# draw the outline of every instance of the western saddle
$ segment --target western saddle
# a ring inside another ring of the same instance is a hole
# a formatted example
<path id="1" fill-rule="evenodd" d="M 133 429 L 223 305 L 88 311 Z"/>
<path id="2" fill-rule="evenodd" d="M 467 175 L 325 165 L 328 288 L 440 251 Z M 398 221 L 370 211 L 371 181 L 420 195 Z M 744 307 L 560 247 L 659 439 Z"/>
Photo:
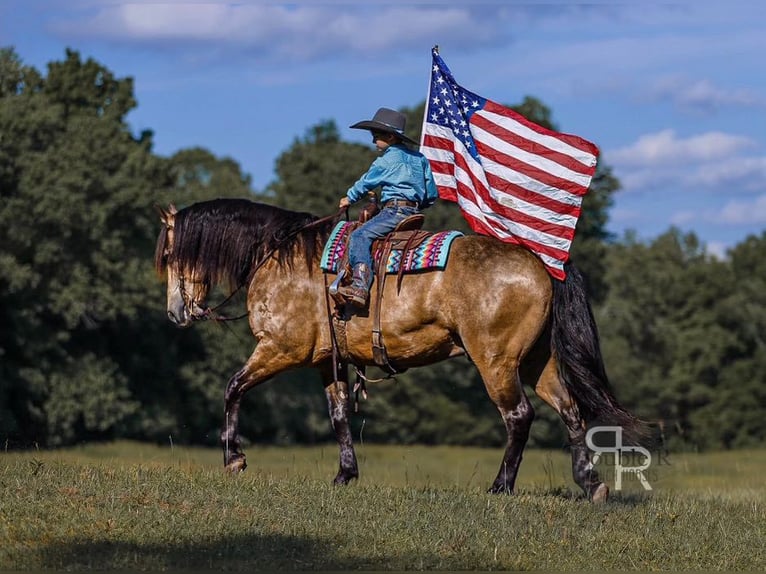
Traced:
<path id="1" fill-rule="evenodd" d="M 372 250 L 374 263 L 374 283 L 371 291 L 375 291 L 375 296 L 370 293 L 368 311 L 372 313 L 373 324 L 372 331 L 372 346 L 373 358 L 376 364 L 391 375 L 403 372 L 404 369 L 397 369 L 389 360 L 381 328 L 381 311 L 384 291 L 387 275 L 386 270 L 389 257 L 393 250 L 402 250 L 399 269 L 397 273 L 396 294 L 400 292 L 404 269 L 404 262 L 408 252 L 417 248 L 431 233 L 421 229 L 425 218 L 422 214 L 415 214 L 403 219 L 391 233 L 373 242 Z M 336 305 L 332 314 L 333 342 L 338 345 L 341 357 L 348 357 L 345 338 L 345 322 L 350 320 L 352 307 L 338 291 L 340 286 L 350 283 L 352 274 L 348 259 L 348 247 L 340 264 L 337 277 L 328 288 L 328 293 Z M 347 242 L 352 231 L 367 221 L 379 211 L 376 203 L 370 202 L 362 211 L 347 235 Z M 336 335 L 342 334 L 342 342 Z"/>

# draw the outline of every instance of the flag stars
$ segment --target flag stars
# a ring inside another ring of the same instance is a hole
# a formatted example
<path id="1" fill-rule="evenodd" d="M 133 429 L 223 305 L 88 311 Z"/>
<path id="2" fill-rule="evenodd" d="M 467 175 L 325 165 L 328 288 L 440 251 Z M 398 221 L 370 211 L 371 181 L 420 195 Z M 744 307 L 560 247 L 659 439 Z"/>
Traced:
<path id="1" fill-rule="evenodd" d="M 476 148 L 470 129 L 469 119 L 472 113 L 483 105 L 481 99 L 458 85 L 436 65 L 432 81 L 429 103 L 427 112 L 428 122 L 451 130 L 455 139 L 461 141 L 466 150 L 473 155 Z"/>
<path id="2" fill-rule="evenodd" d="M 495 117 L 515 119 L 517 115 L 514 111 L 493 103 L 491 107 L 492 113 L 483 113 L 488 100 L 464 88 L 457 83 L 435 49 L 433 55 L 434 72 L 427 101 L 424 126 L 424 152 L 432 163 L 433 172 L 444 177 L 443 187 L 449 194 L 454 194 L 456 185 L 462 186 L 459 201 L 461 209 L 468 220 L 479 223 L 488 234 L 524 245 L 541 257 L 553 277 L 564 279 L 563 260 L 550 255 L 550 249 L 566 254 L 571 240 L 571 228 L 576 224 L 580 203 L 570 205 L 577 210 L 573 216 L 568 207 L 561 213 L 545 204 L 545 210 L 552 213 L 551 219 L 540 219 L 542 204 L 530 199 L 528 211 L 525 202 L 513 202 L 513 191 L 505 188 L 538 188 L 540 172 L 546 172 L 545 166 L 535 164 L 533 160 L 539 156 L 531 144 L 526 150 L 523 143 L 517 144 L 513 129 L 508 136 L 498 136 L 492 126 L 505 125 Z M 517 227 L 529 229 L 529 239 L 515 234 L 516 224 L 494 213 L 492 203 L 477 201 L 480 189 L 488 186 L 491 198 L 499 205 L 509 206 L 541 224 L 532 227 L 520 222 Z M 581 197 L 587 190 L 592 174 L 591 170 L 585 183 L 568 182 L 561 190 L 552 184 L 549 190 L 540 193 L 541 198 L 552 192 L 564 191 L 568 195 Z M 507 162 L 504 154 L 499 154 L 498 140 L 506 144 L 514 141 L 513 148 L 526 152 L 518 161 Z M 488 161 L 500 166 L 510 174 L 507 178 L 498 174 L 498 169 L 492 174 L 502 187 L 490 187 L 495 185 L 484 170 Z M 455 162 L 459 156 L 469 165 L 464 177 L 458 182 Z M 452 162 L 445 158 L 449 151 L 452 155 Z M 592 157 L 594 170 L 597 152 Z M 554 159 L 547 157 L 548 162 L 556 163 Z M 571 225 L 561 223 L 571 220 Z M 593 144 L 583 142 L 589 147 Z"/>

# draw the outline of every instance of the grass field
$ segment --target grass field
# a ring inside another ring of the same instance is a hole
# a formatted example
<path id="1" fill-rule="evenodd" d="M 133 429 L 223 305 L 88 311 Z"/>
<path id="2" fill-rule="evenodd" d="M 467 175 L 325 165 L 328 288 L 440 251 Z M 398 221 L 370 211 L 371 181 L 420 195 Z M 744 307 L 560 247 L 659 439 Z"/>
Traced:
<path id="1" fill-rule="evenodd" d="M 119 443 L 64 450 L 0 453 L 0 569 L 5 570 L 443 570 L 638 570 L 643 571 L 766 570 L 766 450 L 658 457 L 646 475 L 653 489 L 648 493 L 634 480 L 604 506 L 584 502 L 571 480 L 568 455 L 562 452 L 527 451 L 514 497 L 486 495 L 502 455 L 500 449 L 358 446 L 362 479 L 346 488 L 330 486 L 337 464 L 336 446 L 305 448 L 247 448 L 249 470 L 235 477 L 223 473 L 220 451 Z"/>

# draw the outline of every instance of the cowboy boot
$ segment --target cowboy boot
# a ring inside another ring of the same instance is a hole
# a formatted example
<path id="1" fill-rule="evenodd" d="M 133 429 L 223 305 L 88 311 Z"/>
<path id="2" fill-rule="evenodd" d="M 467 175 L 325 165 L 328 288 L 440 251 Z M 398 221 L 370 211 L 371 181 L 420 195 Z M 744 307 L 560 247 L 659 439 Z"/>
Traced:
<path id="1" fill-rule="evenodd" d="M 371 274 L 370 267 L 362 262 L 354 266 L 352 284 L 338 288 L 338 293 L 351 302 L 361 308 L 365 307 L 367 303 Z"/>

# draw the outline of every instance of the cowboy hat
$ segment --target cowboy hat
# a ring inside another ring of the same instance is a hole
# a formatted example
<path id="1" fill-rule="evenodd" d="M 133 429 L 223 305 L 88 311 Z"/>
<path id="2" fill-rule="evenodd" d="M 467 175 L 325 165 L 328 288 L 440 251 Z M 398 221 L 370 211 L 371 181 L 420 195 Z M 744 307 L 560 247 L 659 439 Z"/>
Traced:
<path id="1" fill-rule="evenodd" d="M 419 144 L 404 134 L 406 123 L 406 116 L 399 112 L 386 108 L 380 108 L 375 114 L 372 120 L 367 120 L 358 122 L 350 126 L 350 128 L 367 130 L 394 134 L 404 141 L 413 145 Z"/>

